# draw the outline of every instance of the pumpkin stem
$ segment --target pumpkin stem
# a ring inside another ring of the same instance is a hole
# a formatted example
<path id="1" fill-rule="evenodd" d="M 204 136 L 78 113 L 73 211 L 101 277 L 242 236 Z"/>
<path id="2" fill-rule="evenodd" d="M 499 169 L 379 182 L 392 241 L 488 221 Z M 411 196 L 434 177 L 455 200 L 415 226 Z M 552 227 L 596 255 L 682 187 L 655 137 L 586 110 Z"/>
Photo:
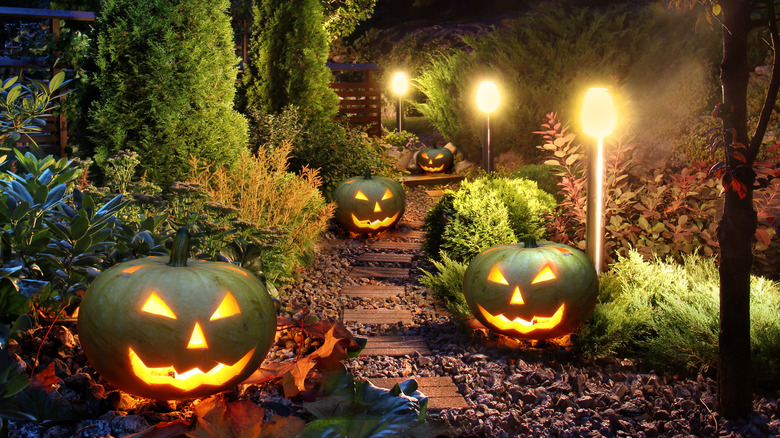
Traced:
<path id="1" fill-rule="evenodd" d="M 364 178 L 367 179 L 371 179 L 372 177 L 371 171 L 370 167 L 366 167 L 365 171 L 365 175 Z"/>
<path id="2" fill-rule="evenodd" d="M 182 267 L 186 266 L 190 245 L 190 234 L 186 228 L 180 228 L 177 232 L 172 245 L 170 258 L 168 266 L 175 267 Z"/>
<path id="3" fill-rule="evenodd" d="M 529 236 L 524 238 L 524 247 L 527 248 L 537 248 L 538 246 L 536 240 L 533 236 Z"/>

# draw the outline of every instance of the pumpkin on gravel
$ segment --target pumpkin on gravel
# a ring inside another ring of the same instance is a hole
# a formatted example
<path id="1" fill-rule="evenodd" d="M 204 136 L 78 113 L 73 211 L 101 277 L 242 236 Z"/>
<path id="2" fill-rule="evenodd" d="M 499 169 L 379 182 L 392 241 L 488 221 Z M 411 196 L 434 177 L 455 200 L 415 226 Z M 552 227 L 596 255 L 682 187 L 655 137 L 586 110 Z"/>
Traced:
<path id="1" fill-rule="evenodd" d="M 403 186 L 396 180 L 384 177 L 372 176 L 369 169 L 364 176 L 347 179 L 338 185 L 333 194 L 333 198 L 337 205 L 335 216 L 338 223 L 348 231 L 358 234 L 369 234 L 384 231 L 399 221 L 405 210 L 405 192 Z"/>
<path id="2" fill-rule="evenodd" d="M 541 340 L 559 337 L 571 333 L 592 314 L 598 294 L 598 277 L 592 264 L 584 253 L 567 245 L 550 242 L 537 242 L 531 238 L 520 244 L 500 245 L 489 248 L 478 255 L 470 263 L 464 275 L 463 292 L 467 303 L 475 318 L 489 329 L 513 338 Z"/>
<path id="3" fill-rule="evenodd" d="M 78 333 L 85 355 L 97 372 L 114 386 L 134 395 L 162 400 L 202 397 L 229 389 L 244 380 L 256 370 L 268 352 L 276 331 L 276 316 L 274 304 L 263 283 L 251 272 L 232 264 L 187 259 L 190 238 L 185 228 L 176 235 L 170 257 L 148 257 L 118 264 L 100 274 L 89 287 L 80 305 L 78 320 Z"/>
<path id="4" fill-rule="evenodd" d="M 429 147 L 421 150 L 417 155 L 416 161 L 419 167 L 424 171 L 433 173 L 442 172 L 447 172 L 452 166 L 454 161 L 454 157 L 451 151 L 446 148 Z"/>

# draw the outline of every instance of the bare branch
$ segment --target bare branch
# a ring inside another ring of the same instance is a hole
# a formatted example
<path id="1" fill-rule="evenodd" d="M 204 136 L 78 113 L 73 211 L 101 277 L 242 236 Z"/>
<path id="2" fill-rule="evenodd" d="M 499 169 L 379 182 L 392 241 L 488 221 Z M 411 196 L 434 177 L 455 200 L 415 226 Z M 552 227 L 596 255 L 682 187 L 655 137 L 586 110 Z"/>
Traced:
<path id="1" fill-rule="evenodd" d="M 780 86 L 780 57 L 777 52 L 780 42 L 780 35 L 778 35 L 778 27 L 774 1 L 771 1 L 767 3 L 768 9 L 768 15 L 769 29 L 773 52 L 773 61 L 772 72 L 770 82 L 756 129 L 747 152 L 748 156 L 748 163 L 752 164 L 757 156 L 767 128 L 770 118 L 774 108 Z"/>

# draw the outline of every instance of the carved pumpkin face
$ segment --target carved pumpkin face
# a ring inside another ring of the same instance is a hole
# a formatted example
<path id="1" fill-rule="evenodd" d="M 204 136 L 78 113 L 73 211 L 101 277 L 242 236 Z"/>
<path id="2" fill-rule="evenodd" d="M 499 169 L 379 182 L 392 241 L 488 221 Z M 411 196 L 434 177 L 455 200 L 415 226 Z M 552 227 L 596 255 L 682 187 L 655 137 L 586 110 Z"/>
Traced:
<path id="1" fill-rule="evenodd" d="M 445 148 L 435 148 L 425 148 L 418 153 L 416 160 L 419 167 L 426 172 L 447 172 L 452 167 L 454 159 L 452 152 Z"/>
<path id="2" fill-rule="evenodd" d="M 252 273 L 232 264 L 192 260 L 187 261 L 185 266 L 169 266 L 169 257 L 149 257 L 119 264 L 101 273 L 89 287 L 79 309 L 78 330 L 85 354 L 98 373 L 115 386 L 132 394 L 155 399 L 175 399 L 201 397 L 229 389 L 247 378 L 259 365 L 269 350 L 276 328 L 275 309 L 264 285 Z"/>
<path id="3" fill-rule="evenodd" d="M 398 181 L 382 177 L 375 177 L 368 174 L 363 177 L 354 177 L 340 183 L 334 191 L 333 197 L 337 204 L 335 215 L 336 220 L 346 229 L 354 233 L 362 234 L 377 233 L 385 230 L 397 222 L 403 214 L 405 207 L 405 195 L 403 187 Z"/>
<path id="4" fill-rule="evenodd" d="M 537 245 L 529 241 L 524 244 L 494 246 L 484 251 L 472 260 L 465 273 L 463 290 L 467 303 L 475 318 L 490 329 L 513 338 L 534 339 L 540 340 L 558 337 L 571 333 L 591 315 L 598 293 L 598 279 L 595 270 L 585 254 L 569 246 L 550 242 L 541 242 Z"/>

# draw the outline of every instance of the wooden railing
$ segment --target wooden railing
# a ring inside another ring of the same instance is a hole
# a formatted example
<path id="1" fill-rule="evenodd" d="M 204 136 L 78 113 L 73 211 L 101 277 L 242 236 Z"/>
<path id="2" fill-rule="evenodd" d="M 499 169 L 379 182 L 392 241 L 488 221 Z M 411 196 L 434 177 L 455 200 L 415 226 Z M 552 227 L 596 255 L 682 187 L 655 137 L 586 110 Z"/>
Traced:
<path id="1" fill-rule="evenodd" d="M 85 21 L 95 21 L 95 16 L 94 12 L 52 10 L 24 8 L 0 7 L 0 21 L 7 21 L 12 18 L 25 19 L 22 21 L 41 22 L 51 19 L 51 31 L 55 39 L 60 36 L 60 20 Z M 45 117 L 46 124 L 41 132 L 30 135 L 38 146 L 56 155 L 65 156 L 68 142 L 67 120 L 64 115 Z M 0 68 L 5 78 L 15 75 L 22 75 L 25 70 L 41 69 L 46 70 L 53 76 L 61 70 L 59 67 L 49 68 L 44 58 L 28 58 L 15 59 L 5 56 L 0 56 Z M 24 136 L 14 145 L 22 149 L 29 147 L 29 139 Z"/>
<path id="2" fill-rule="evenodd" d="M 374 64 L 351 64 L 327 63 L 336 78 L 330 86 L 340 98 L 339 105 L 338 119 L 352 126 L 363 126 L 369 135 L 377 137 L 382 135 L 381 126 L 381 109 L 382 105 L 381 86 L 374 78 L 374 73 L 380 69 Z M 350 80 L 339 79 L 339 75 L 349 77 Z"/>

